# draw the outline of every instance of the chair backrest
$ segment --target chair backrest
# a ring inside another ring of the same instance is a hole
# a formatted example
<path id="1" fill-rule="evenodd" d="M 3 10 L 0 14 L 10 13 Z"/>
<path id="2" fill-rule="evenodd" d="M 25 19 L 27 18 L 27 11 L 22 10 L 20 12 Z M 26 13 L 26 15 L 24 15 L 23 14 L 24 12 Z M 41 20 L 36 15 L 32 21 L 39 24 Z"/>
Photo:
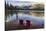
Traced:
<path id="1" fill-rule="evenodd" d="M 22 25 L 23 25 L 23 20 L 19 20 L 19 24 Z"/>
<path id="2" fill-rule="evenodd" d="M 26 20 L 26 26 L 30 26 L 30 21 L 28 20 Z"/>

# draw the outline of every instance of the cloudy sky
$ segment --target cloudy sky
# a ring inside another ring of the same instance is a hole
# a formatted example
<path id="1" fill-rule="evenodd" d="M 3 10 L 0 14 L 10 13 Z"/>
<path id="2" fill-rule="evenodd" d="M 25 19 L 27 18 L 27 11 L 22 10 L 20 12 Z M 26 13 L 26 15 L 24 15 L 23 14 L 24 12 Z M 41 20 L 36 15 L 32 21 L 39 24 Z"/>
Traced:
<path id="1" fill-rule="evenodd" d="M 15 5 L 18 6 L 19 4 L 19 6 L 23 5 L 22 6 L 26 5 L 30 5 L 35 2 L 41 2 L 41 0 L 36 0 L 38 1 L 32 0 L 6 0 L 6 3 L 9 3 L 10 6 L 10 2 L 14 7 Z M 43 0 L 42 2 L 44 2 Z"/>
<path id="2" fill-rule="evenodd" d="M 29 3 L 33 3 L 29 1 L 19 1 L 11 0 L 13 1 L 9 0 L 6 0 L 6 3 L 9 3 L 10 6 L 10 2 L 14 7 L 16 5 L 17 7 L 18 5 L 20 6 L 23 5 L 21 6 L 28 5 L 32 5 Z"/>

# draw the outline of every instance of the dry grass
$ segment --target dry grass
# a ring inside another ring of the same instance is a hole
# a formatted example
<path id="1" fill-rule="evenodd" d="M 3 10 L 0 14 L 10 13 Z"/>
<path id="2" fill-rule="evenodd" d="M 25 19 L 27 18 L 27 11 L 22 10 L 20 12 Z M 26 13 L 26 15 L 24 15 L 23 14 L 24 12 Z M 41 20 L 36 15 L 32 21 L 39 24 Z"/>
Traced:
<path id="1" fill-rule="evenodd" d="M 37 29 L 44 28 L 44 25 L 41 27 L 33 25 L 29 27 L 29 26 L 26 27 L 25 25 L 15 24 L 6 23 L 5 29 L 8 30 L 16 30 L 27 29 Z"/>

